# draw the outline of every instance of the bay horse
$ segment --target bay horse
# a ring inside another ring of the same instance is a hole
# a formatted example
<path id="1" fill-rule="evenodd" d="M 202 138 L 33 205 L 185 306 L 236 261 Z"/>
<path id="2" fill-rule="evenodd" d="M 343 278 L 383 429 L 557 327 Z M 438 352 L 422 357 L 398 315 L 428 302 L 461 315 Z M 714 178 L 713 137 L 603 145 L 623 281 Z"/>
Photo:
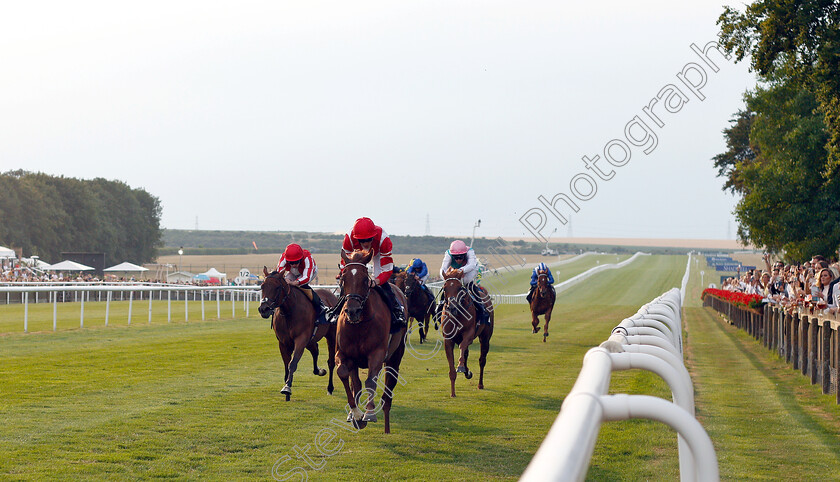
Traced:
<path id="1" fill-rule="evenodd" d="M 467 366 L 470 345 L 476 337 L 480 340 L 480 355 L 479 359 L 480 375 L 478 389 L 484 389 L 483 377 L 490 340 L 493 332 L 494 316 L 491 305 L 485 304 L 485 308 L 490 312 L 489 325 L 484 324 L 477 326 L 477 312 L 472 298 L 462 280 L 464 272 L 451 268 L 444 274 L 443 299 L 444 306 L 441 318 L 441 330 L 445 339 L 444 347 L 449 365 L 449 376 L 451 384 L 451 397 L 455 397 L 455 381 L 458 373 L 464 373 L 466 379 L 471 379 L 473 375 Z M 454 363 L 454 347 L 457 343 L 460 349 L 460 354 L 457 370 Z"/>
<path id="2" fill-rule="evenodd" d="M 404 293 L 406 292 L 406 281 L 408 273 L 405 271 L 400 271 L 402 272 L 392 274 L 390 280 L 388 281 L 396 286 Z"/>
<path id="3" fill-rule="evenodd" d="M 318 342 L 322 337 L 327 339 L 329 376 L 327 388 L 328 393 L 332 394 L 334 389 L 333 378 L 335 364 L 336 326 L 332 324 L 322 324 L 315 329 L 317 314 L 311 301 L 301 288 L 289 285 L 282 274 L 276 271 L 270 273 L 264 265 L 265 279 L 261 285 L 262 299 L 258 311 L 263 318 L 272 317 L 272 328 L 278 342 L 285 369 L 285 384 L 280 393 L 289 401 L 292 393 L 291 389 L 295 372 L 304 348 L 311 352 L 314 364 L 313 373 L 321 377 L 327 374 L 325 370 L 318 367 L 317 359 L 319 354 Z M 314 290 L 328 307 L 336 306 L 337 299 L 330 291 L 320 289 Z"/>
<path id="4" fill-rule="evenodd" d="M 348 421 L 358 428 L 364 428 L 368 422 L 377 422 L 376 412 L 378 408 L 373 402 L 381 372 L 385 372 L 384 386 L 381 401 L 384 417 L 384 432 L 390 434 L 390 411 L 394 388 L 398 380 L 400 364 L 405 351 L 405 338 L 406 328 L 401 328 L 398 332 L 391 334 L 391 310 L 385 297 L 371 287 L 373 281 L 366 267 L 373 255 L 373 250 L 357 250 L 347 255 L 343 250 L 341 256 L 345 264 L 339 279 L 345 301 L 337 321 L 336 344 L 335 356 L 338 376 L 344 385 L 349 405 Z M 401 291 L 392 288 L 397 301 L 405 307 L 405 297 Z M 363 390 L 358 371 L 367 367 L 368 373 Z M 361 410 L 357 405 L 365 405 L 365 411 Z"/>
<path id="5" fill-rule="evenodd" d="M 545 319 L 543 339 L 544 343 L 549 335 L 549 324 L 556 297 L 554 290 L 549 286 L 548 277 L 545 271 L 538 271 L 537 286 L 531 300 L 530 306 L 532 317 L 533 334 L 539 333 L 539 321 L 538 316 L 543 315 Z"/>
<path id="6" fill-rule="evenodd" d="M 406 289 L 404 290 L 407 301 L 407 314 L 409 331 L 413 320 L 417 320 L 420 336 L 421 345 L 426 339 L 428 334 L 430 321 L 435 313 L 437 304 L 432 298 L 431 303 L 425 290 L 419 280 L 412 274 L 407 274 L 406 279 Z"/>

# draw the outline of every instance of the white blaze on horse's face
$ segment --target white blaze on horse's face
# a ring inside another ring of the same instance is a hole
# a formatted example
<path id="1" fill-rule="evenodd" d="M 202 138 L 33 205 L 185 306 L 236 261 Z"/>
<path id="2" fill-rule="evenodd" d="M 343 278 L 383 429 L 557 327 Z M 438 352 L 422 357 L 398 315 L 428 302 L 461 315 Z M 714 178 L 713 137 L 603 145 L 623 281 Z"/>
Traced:
<path id="1" fill-rule="evenodd" d="M 357 273 L 357 269 L 355 268 L 354 268 L 353 269 L 352 268 L 350 272 L 354 277 Z"/>

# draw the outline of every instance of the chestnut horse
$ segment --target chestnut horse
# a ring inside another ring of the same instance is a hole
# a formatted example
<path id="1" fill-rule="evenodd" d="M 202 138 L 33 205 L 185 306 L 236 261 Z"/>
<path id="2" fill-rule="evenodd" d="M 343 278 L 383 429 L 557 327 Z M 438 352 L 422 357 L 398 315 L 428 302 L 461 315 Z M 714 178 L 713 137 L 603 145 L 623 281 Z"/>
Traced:
<path id="1" fill-rule="evenodd" d="M 548 277 L 545 271 L 538 271 L 537 286 L 531 300 L 530 305 L 532 316 L 533 333 L 538 333 L 539 329 L 539 315 L 544 315 L 545 321 L 543 339 L 544 343 L 549 335 L 549 324 L 556 297 L 554 290 L 549 286 Z"/>
<path id="2" fill-rule="evenodd" d="M 401 328 L 398 332 L 391 334 L 391 310 L 385 297 L 371 288 L 372 280 L 366 267 L 373 254 L 372 250 L 362 251 L 357 250 L 348 255 L 342 251 L 341 256 L 345 263 L 340 279 L 342 294 L 346 300 L 338 319 L 336 337 L 336 373 L 344 385 L 349 405 L 348 421 L 358 428 L 364 428 L 368 422 L 377 422 L 376 407 L 373 402 L 384 363 L 385 380 L 381 401 L 385 419 L 384 426 L 385 433 L 390 433 L 390 410 L 394 389 L 398 380 L 400 364 L 405 350 L 405 338 L 406 328 Z M 405 298 L 401 291 L 392 288 L 397 301 L 405 307 Z M 368 375 L 362 390 L 359 368 L 368 368 Z M 357 405 L 365 405 L 364 413 Z"/>
<path id="3" fill-rule="evenodd" d="M 426 339 L 428 334 L 430 321 L 436 310 L 436 304 L 434 299 L 430 300 L 425 290 L 418 279 L 412 274 L 408 274 L 405 281 L 406 287 L 404 291 L 407 299 L 407 311 L 408 325 L 410 329 L 413 320 L 417 320 L 420 336 L 421 345 Z"/>
<path id="4" fill-rule="evenodd" d="M 455 381 L 458 373 L 464 373 L 466 379 L 471 379 L 473 375 L 467 366 L 470 345 L 477 336 L 480 342 L 480 376 L 478 389 L 484 389 L 483 377 L 490 340 L 493 332 L 494 316 L 491 303 L 485 303 L 485 309 L 490 311 L 489 325 L 482 324 L 477 327 L 477 315 L 473 300 L 466 286 L 462 283 L 463 271 L 450 268 L 444 275 L 443 300 L 444 305 L 440 328 L 445 338 L 444 346 L 450 370 L 449 374 L 451 385 L 451 397 L 455 397 Z M 454 364 L 454 347 L 457 343 L 460 349 L 460 354 L 457 370 Z"/>
<path id="5" fill-rule="evenodd" d="M 262 298 L 258 313 L 264 318 L 272 317 L 272 327 L 277 338 L 285 369 L 285 384 L 280 393 L 286 396 L 286 401 L 290 400 L 294 374 L 304 349 L 310 350 L 314 365 L 313 373 L 320 376 L 326 375 L 326 370 L 318 368 L 317 359 L 319 354 L 318 341 L 322 338 L 327 338 L 329 377 L 327 390 L 331 395 L 334 389 L 333 380 L 336 331 L 335 325 L 323 324 L 314 329 L 317 314 L 311 301 L 302 289 L 289 285 L 282 274 L 276 271 L 270 273 L 264 266 L 265 279 L 261 286 Z M 331 292 L 324 290 L 316 290 L 319 296 L 329 308 L 336 305 L 337 299 Z"/>

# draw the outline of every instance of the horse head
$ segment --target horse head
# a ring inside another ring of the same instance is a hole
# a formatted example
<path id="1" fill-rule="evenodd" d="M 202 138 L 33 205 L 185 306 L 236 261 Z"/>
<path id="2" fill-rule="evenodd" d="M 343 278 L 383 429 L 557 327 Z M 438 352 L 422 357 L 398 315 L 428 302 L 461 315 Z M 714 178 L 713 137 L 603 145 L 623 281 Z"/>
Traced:
<path id="1" fill-rule="evenodd" d="M 458 269 L 450 268 L 444 273 L 443 297 L 448 301 L 456 301 L 459 293 L 464 289 L 463 280 L 463 271 Z"/>
<path id="2" fill-rule="evenodd" d="M 372 250 L 355 250 L 348 256 L 343 250 L 340 255 L 345 264 L 340 275 L 340 282 L 343 292 L 347 299 L 344 306 L 344 310 L 348 322 L 353 323 L 359 323 L 366 302 L 370 293 L 370 278 L 367 266 L 373 255 Z"/>
<path id="3" fill-rule="evenodd" d="M 548 288 L 548 277 L 546 271 L 542 270 L 538 270 L 537 285 L 540 294 L 545 295 Z"/>
<path id="4" fill-rule="evenodd" d="M 258 310 L 262 318 L 269 318 L 274 312 L 276 308 L 283 304 L 291 289 L 287 284 L 282 274 L 276 271 L 269 273 L 267 267 L 264 266 L 264 271 L 265 278 L 261 286 L 262 298 Z"/>

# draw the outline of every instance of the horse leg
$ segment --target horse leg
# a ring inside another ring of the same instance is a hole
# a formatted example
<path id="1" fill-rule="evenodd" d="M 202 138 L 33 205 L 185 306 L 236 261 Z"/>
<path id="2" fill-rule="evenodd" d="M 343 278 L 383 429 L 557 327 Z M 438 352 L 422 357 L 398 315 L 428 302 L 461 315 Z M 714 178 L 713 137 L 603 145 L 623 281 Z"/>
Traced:
<path id="1" fill-rule="evenodd" d="M 281 341 L 279 344 L 284 367 L 284 383 L 289 377 L 289 365 L 291 361 L 291 354 Z M 286 401 L 290 401 L 291 392 L 287 393 L 281 390 L 281 394 L 284 394 L 286 397 Z"/>
<path id="2" fill-rule="evenodd" d="M 359 368 L 355 364 L 350 372 L 350 380 L 352 387 L 353 404 L 352 407 L 352 422 L 354 426 L 360 429 L 366 427 L 367 422 L 363 421 L 364 415 L 364 411 L 358 407 L 357 400 L 361 391 L 361 382 L 359 374 Z"/>
<path id="3" fill-rule="evenodd" d="M 363 420 L 367 422 L 377 422 L 375 399 L 378 378 L 381 372 L 385 357 L 385 350 L 377 350 L 369 355 L 368 360 L 368 375 L 365 381 L 365 388 L 364 393 L 367 398 L 364 403 L 365 407 L 365 412 Z M 362 404 L 361 400 L 356 403 Z"/>
<path id="4" fill-rule="evenodd" d="M 307 336 L 300 336 L 295 341 L 295 346 L 291 361 L 288 367 L 288 375 L 285 385 L 281 391 L 281 393 L 286 395 L 288 401 L 290 398 L 292 391 L 291 389 L 293 381 L 294 374 L 297 368 L 297 366 L 302 354 L 308 343 L 309 337 Z"/>
<path id="5" fill-rule="evenodd" d="M 480 339 L 480 356 L 479 360 L 480 370 L 480 377 L 478 387 L 478 389 L 484 389 L 483 378 L 487 355 L 489 351 L 490 333 L 488 329 L 483 335 Z"/>
<path id="6" fill-rule="evenodd" d="M 356 405 L 355 396 L 352 388 L 351 387 L 351 375 L 353 370 L 348 362 L 338 359 L 336 374 L 340 379 L 344 386 L 347 398 L 349 410 L 347 421 L 353 423 L 356 427 L 355 418 L 361 418 L 361 412 Z"/>
<path id="7" fill-rule="evenodd" d="M 469 346 L 465 349 L 464 356 L 464 365 L 465 373 L 464 371 L 465 378 L 469 380 L 473 377 L 473 374 L 469 369 L 467 365 L 468 361 L 469 353 Z"/>
<path id="8" fill-rule="evenodd" d="M 468 380 L 472 376 L 466 366 L 466 361 L 468 356 L 468 352 L 469 346 L 472 342 L 475 335 L 475 330 L 474 328 L 470 330 L 470 332 L 464 334 L 461 341 L 459 345 L 460 352 L 460 356 L 458 364 L 457 372 L 464 373 Z"/>
<path id="9" fill-rule="evenodd" d="M 539 319 L 537 315 L 536 314 L 536 310 L 534 306 L 531 307 L 532 317 L 532 333 L 536 334 L 539 330 Z"/>
<path id="10" fill-rule="evenodd" d="M 545 342 L 547 337 L 549 336 L 549 324 L 553 308 L 553 306 L 549 308 L 545 314 L 544 334 L 543 341 Z"/>
<path id="11" fill-rule="evenodd" d="M 446 354 L 449 365 L 449 376 L 451 384 L 451 397 L 454 398 L 455 396 L 455 381 L 457 376 L 454 361 L 454 343 L 451 339 L 447 338 L 444 344 Z"/>
<path id="12" fill-rule="evenodd" d="M 334 390 L 333 377 L 335 366 L 335 338 L 332 336 L 327 336 L 328 358 L 327 362 L 329 371 L 329 377 L 327 389 L 328 393 L 332 395 Z"/>
<path id="13" fill-rule="evenodd" d="M 307 345 L 307 350 L 311 353 L 313 360 L 313 374 L 320 376 L 326 375 L 326 370 L 319 368 L 318 365 L 319 347 L 317 341 L 311 339 Z"/>
<path id="14" fill-rule="evenodd" d="M 385 421 L 384 424 L 385 433 L 390 435 L 390 410 L 395 386 L 399 380 L 399 371 L 401 360 L 404 354 L 405 346 L 403 343 L 391 356 L 385 363 L 385 387 L 381 398 Z"/>
<path id="15" fill-rule="evenodd" d="M 428 312 L 426 312 L 423 319 L 420 332 L 421 336 L 421 344 L 425 341 L 428 335 L 429 325 L 429 320 L 430 316 Z"/>

